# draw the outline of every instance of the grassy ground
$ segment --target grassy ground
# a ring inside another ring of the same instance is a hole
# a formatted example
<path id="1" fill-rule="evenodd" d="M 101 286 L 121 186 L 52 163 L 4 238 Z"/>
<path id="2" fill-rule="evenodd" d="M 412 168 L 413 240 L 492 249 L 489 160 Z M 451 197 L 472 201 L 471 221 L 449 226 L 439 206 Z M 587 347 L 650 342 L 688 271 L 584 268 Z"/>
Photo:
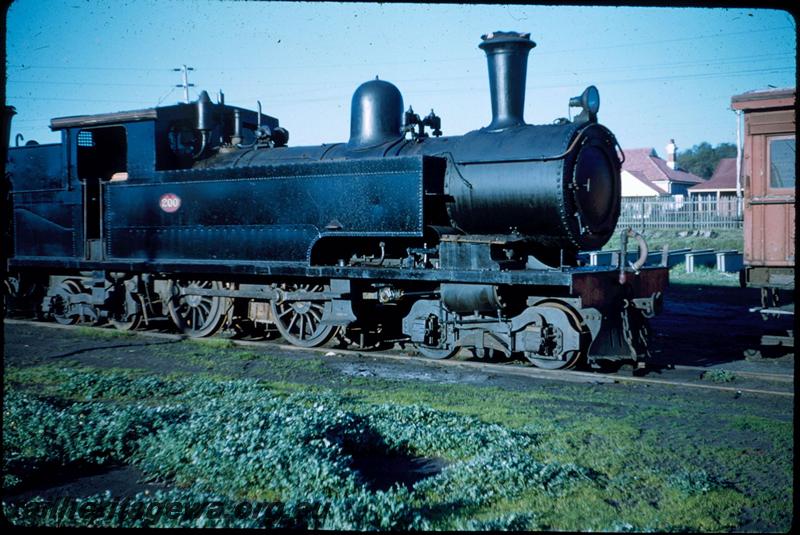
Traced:
<path id="1" fill-rule="evenodd" d="M 660 250 L 667 244 L 670 250 L 683 248 L 725 250 L 736 250 L 741 252 L 743 248 L 743 229 L 711 229 L 711 236 L 706 236 L 708 231 L 691 231 L 687 229 L 663 230 L 646 230 L 643 235 L 651 251 Z M 618 250 L 620 246 L 620 240 L 617 234 L 604 246 L 602 250 Z M 628 247 L 631 251 L 635 246 L 635 242 L 629 241 Z M 690 233 L 686 236 L 681 236 L 680 233 Z"/>
<path id="2" fill-rule="evenodd" d="M 3 428 L 5 489 L 12 490 L 39 471 L 70 463 L 131 463 L 172 488 L 158 499 L 193 500 L 211 497 L 228 506 L 245 499 L 279 503 L 279 509 L 256 519 L 232 517 L 189 519 L 158 517 L 156 525 L 210 525 L 358 529 L 495 529 L 612 531 L 787 531 L 792 523 L 792 432 L 791 401 L 782 408 L 715 395 L 633 385 L 583 385 L 542 382 L 535 388 L 519 389 L 345 376 L 331 369 L 323 358 L 299 359 L 274 358 L 262 350 L 247 351 L 219 342 L 183 342 L 150 348 L 175 361 L 175 368 L 199 366 L 206 372 L 155 373 L 148 369 L 99 368 L 62 360 L 24 367 L 6 366 Z M 396 453 L 426 458 L 444 458 L 449 465 L 441 472 L 410 487 L 375 491 L 358 478 L 351 459 L 365 452 L 378 456 Z M 244 380 L 230 369 L 243 362 L 267 363 L 271 373 L 266 379 Z M 28 522 L 22 509 L 6 505 L 6 516 L 21 525 Z M 113 519 L 87 522 L 96 525 L 141 525 Z M 74 519 L 61 525 L 87 524 Z"/>
<path id="3" fill-rule="evenodd" d="M 725 229 L 721 230 L 711 230 L 711 236 L 707 235 L 709 231 L 647 230 L 643 233 L 650 251 L 660 250 L 666 245 L 671 250 L 686 248 L 697 250 L 703 249 L 743 251 L 743 235 L 741 229 Z M 670 271 L 670 282 L 677 284 L 724 286 L 734 287 L 739 285 L 739 274 L 720 272 L 713 268 L 703 266 L 697 267 L 693 273 L 686 273 L 685 264 L 681 263 L 672 267 Z M 604 246 L 602 250 L 618 250 L 620 246 L 619 236 L 615 236 Z M 629 241 L 629 250 L 633 250 L 636 242 Z M 679 235 L 688 232 L 688 236 Z"/>
<path id="4" fill-rule="evenodd" d="M 740 285 L 739 273 L 728 273 L 719 271 L 713 267 L 702 266 L 696 267 L 692 273 L 687 273 L 684 262 L 670 268 L 669 277 L 670 284 L 737 287 L 741 286 Z"/>

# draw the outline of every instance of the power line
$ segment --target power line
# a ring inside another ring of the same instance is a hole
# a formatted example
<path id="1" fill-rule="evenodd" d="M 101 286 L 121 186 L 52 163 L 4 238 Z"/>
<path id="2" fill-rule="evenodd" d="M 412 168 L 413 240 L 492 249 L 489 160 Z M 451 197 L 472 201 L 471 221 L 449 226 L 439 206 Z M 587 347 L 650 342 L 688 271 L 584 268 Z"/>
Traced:
<path id="1" fill-rule="evenodd" d="M 684 79 L 694 79 L 724 77 L 732 77 L 757 74 L 789 72 L 794 69 L 789 67 L 777 67 L 773 68 L 752 69 L 740 71 L 713 73 L 680 74 L 676 75 L 632 78 L 604 80 L 596 83 L 607 85 L 622 83 L 635 83 Z M 8 95 L 7 99 L 26 100 L 67 101 L 86 102 L 87 98 L 51 97 L 37 97 Z M 472 91 L 477 89 L 464 87 L 460 87 L 456 89 L 445 88 L 413 90 L 414 93 L 464 92 L 465 89 Z M 547 85 L 537 84 L 527 84 L 528 89 L 541 89 L 564 88 L 571 87 L 575 84 L 551 84 Z M 310 102 L 340 100 L 340 97 L 327 97 L 299 99 L 292 98 L 291 101 L 298 102 Z M 91 102 L 133 103 L 148 104 L 144 101 L 139 101 L 112 99 L 101 99 L 91 98 Z M 298 93 L 279 95 L 273 95 L 271 99 L 278 100 L 282 97 L 292 97 Z M 174 87 L 185 87 L 181 84 Z M 475 76 L 476 80 L 480 77 Z"/>
<path id="2" fill-rule="evenodd" d="M 583 76 L 589 73 L 628 72 L 633 72 L 657 69 L 671 67 L 687 67 L 713 64 L 714 66 L 721 65 L 727 65 L 752 61 L 756 59 L 768 57 L 779 57 L 792 54 L 784 54 L 780 55 L 769 55 L 747 56 L 719 59 L 707 59 L 683 62 L 665 63 L 656 63 L 637 65 L 613 67 L 600 67 L 593 69 L 580 69 L 579 73 L 567 72 L 561 70 L 556 72 L 536 70 L 535 75 L 538 79 L 547 76 L 564 76 L 577 74 Z M 486 77 L 482 74 L 475 74 L 468 76 L 458 76 L 456 77 L 448 76 L 446 81 L 455 80 L 478 80 Z M 393 82 L 430 82 L 438 80 L 429 77 L 419 78 L 397 79 Z M 792 67 L 785 66 L 780 67 L 773 67 L 770 69 L 789 69 Z M 440 79 L 437 81 L 445 81 Z M 704 75 L 708 73 L 701 73 Z"/>
<path id="3" fill-rule="evenodd" d="M 649 77 L 618 79 L 596 81 L 594 85 L 632 84 L 676 80 L 680 79 L 737 77 L 755 74 L 789 72 L 792 68 L 768 68 L 722 73 L 707 73 Z M 405 94 L 450 93 L 468 93 L 488 90 L 484 87 L 458 85 L 455 89 L 443 87 L 406 90 Z M 272 102 L 290 103 L 300 103 L 342 100 L 348 97 L 336 96 L 298 99 L 289 94 L 275 95 L 270 96 Z M 570 88 L 574 88 L 575 84 L 561 84 L 526 84 L 527 90 Z M 246 95 L 240 98 L 247 99 Z"/>
<path id="4" fill-rule="evenodd" d="M 697 65 L 708 65 L 719 66 L 772 58 L 777 59 L 793 54 L 760 54 L 756 55 L 704 59 L 689 61 L 662 63 L 654 63 L 616 67 L 607 67 L 591 69 L 581 69 L 580 73 L 581 77 L 594 72 L 608 73 L 617 72 L 631 73 L 664 68 L 689 67 Z M 163 87 L 163 84 L 114 83 L 100 82 L 80 82 L 56 80 L 37 81 L 33 80 L 8 80 L 8 84 L 60 85 L 138 87 Z M 304 86 L 305 90 L 270 94 L 271 98 L 291 97 L 295 99 L 299 96 L 322 92 L 328 92 L 333 88 L 342 88 L 351 87 L 351 83 L 328 84 L 324 86 L 309 88 L 307 83 L 294 84 Z M 695 77 L 702 78 L 721 76 L 738 75 L 739 73 L 735 71 L 728 73 L 677 74 L 678 75 L 628 79 L 620 81 L 612 80 L 603 83 L 611 84 L 615 83 L 653 81 Z M 560 71 L 556 72 L 535 71 L 538 79 L 550 76 L 572 76 L 574 73 Z M 486 77 L 482 74 L 475 74 L 469 76 L 447 77 L 447 81 L 466 80 L 480 81 Z M 438 81 L 430 77 L 416 78 L 394 79 L 396 83 L 430 82 Z M 741 71 L 742 73 L 767 72 L 777 72 L 788 70 L 790 67 L 763 68 L 757 71 Z M 228 87 L 250 87 L 255 83 L 251 81 L 228 84 Z M 175 88 L 183 87 L 182 83 L 173 87 L 163 96 L 158 99 L 157 106 L 173 92 Z M 313 97 L 303 101 L 335 100 L 335 98 Z M 568 87 L 564 85 L 533 86 L 543 88 Z"/>
<path id="5" fill-rule="evenodd" d="M 640 78 L 620 79 L 601 82 L 605 84 L 626 83 L 630 83 L 687 79 L 715 78 L 720 77 L 740 76 L 744 75 L 774 73 L 788 72 L 793 70 L 793 68 L 787 67 L 777 67 L 773 68 L 756 69 L 740 71 L 715 73 L 700 73 L 666 76 L 646 77 Z"/>
<path id="6" fill-rule="evenodd" d="M 113 82 L 79 82 L 55 80 L 7 80 L 7 83 L 12 84 L 28 84 L 51 85 L 66 85 L 93 86 L 138 87 L 163 87 L 164 84 L 125 83 Z"/>
<path id="7" fill-rule="evenodd" d="M 652 70 L 664 67 L 687 67 L 695 65 L 725 65 L 767 59 L 779 59 L 795 55 L 791 53 L 780 53 L 778 54 L 764 54 L 723 58 L 712 58 L 687 61 L 664 63 L 649 63 L 645 64 L 614 67 L 600 67 L 593 69 L 581 69 L 579 73 L 622 71 Z M 55 80 L 7 80 L 11 84 L 22 83 L 48 85 L 68 85 L 138 87 L 163 87 L 164 84 L 129 83 L 91 82 L 82 82 Z M 397 82 L 434 81 L 431 77 L 420 78 L 396 79 Z M 564 71 L 551 72 L 536 70 L 536 76 L 543 76 L 564 74 Z M 448 77 L 448 80 L 463 79 L 477 79 L 481 75 L 471 75 L 473 76 Z M 232 83 L 233 86 L 242 85 L 251 86 L 252 82 Z M 288 85 L 308 86 L 307 82 L 299 82 L 295 84 L 281 84 Z M 326 84 L 322 89 L 329 88 L 331 84 Z M 176 71 L 182 69 L 172 69 Z"/>
<path id="8" fill-rule="evenodd" d="M 158 106 L 175 90 L 177 86 L 175 87 L 170 88 L 170 90 L 159 99 L 156 105 L 156 107 Z"/>
<path id="9" fill-rule="evenodd" d="M 172 70 L 167 68 L 146 68 L 124 67 L 102 67 L 80 66 L 48 65 L 39 65 L 13 64 L 8 66 L 8 68 L 18 69 L 22 70 L 35 69 L 71 70 L 88 70 L 111 71 L 136 71 L 145 72 L 162 71 L 166 72 Z"/>
<path id="10" fill-rule="evenodd" d="M 145 101 L 140 101 L 116 99 L 79 98 L 61 97 L 36 97 L 22 96 L 8 95 L 6 100 L 22 100 L 45 101 L 64 101 L 85 102 L 83 103 L 94 102 L 120 103 L 137 104 L 145 104 Z"/>
<path id="11" fill-rule="evenodd" d="M 725 33 L 721 33 L 679 38 L 633 42 L 628 42 L 618 45 L 596 46 L 581 48 L 553 50 L 537 50 L 536 54 L 540 55 L 559 54 L 567 52 L 580 52 L 661 44 L 686 41 L 692 41 L 741 35 L 750 35 L 758 33 L 771 32 L 790 30 L 794 32 L 795 28 L 783 27 Z M 101 67 L 79 66 L 10 64 L 7 68 L 24 70 L 31 69 L 95 70 L 103 71 L 114 70 L 140 71 L 144 72 L 163 71 L 179 71 L 183 69 L 120 67 Z M 391 65 L 429 63 L 442 63 L 466 61 L 475 61 L 477 57 L 473 55 L 468 57 L 462 57 L 435 59 L 421 59 L 394 61 L 382 61 L 380 65 Z M 293 69 L 309 69 L 355 67 L 369 67 L 373 65 L 366 63 L 340 64 L 329 64 L 321 65 L 296 65 L 282 66 L 280 70 Z M 235 67 L 227 65 L 222 67 L 216 66 L 205 66 L 204 70 L 221 72 L 233 70 L 264 70 L 266 69 L 251 66 L 243 67 Z M 274 70 L 269 68 L 265 70 Z"/>
<path id="12" fill-rule="evenodd" d="M 642 46 L 654 44 L 662 44 L 675 42 L 690 41 L 740 35 L 751 35 L 756 33 L 773 32 L 785 30 L 790 30 L 795 33 L 795 28 L 781 27 L 776 28 L 766 28 L 759 30 L 749 30 L 737 32 L 722 33 L 688 37 L 658 40 L 652 40 L 636 43 L 625 43 L 617 45 L 612 45 L 593 47 L 590 50 L 601 50 L 617 48 L 627 48 L 633 46 Z M 588 50 L 587 49 L 572 49 L 550 50 L 541 51 L 539 54 L 551 54 L 567 52 L 580 52 Z"/>

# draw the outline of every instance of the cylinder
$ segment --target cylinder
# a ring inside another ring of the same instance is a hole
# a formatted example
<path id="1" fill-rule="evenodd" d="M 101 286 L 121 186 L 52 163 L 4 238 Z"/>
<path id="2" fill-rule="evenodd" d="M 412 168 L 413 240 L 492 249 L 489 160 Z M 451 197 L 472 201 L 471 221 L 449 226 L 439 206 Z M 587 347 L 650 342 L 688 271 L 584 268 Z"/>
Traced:
<path id="1" fill-rule="evenodd" d="M 462 314 L 469 314 L 475 312 L 493 312 L 504 307 L 497 292 L 497 287 L 493 285 L 469 284 L 448 283 L 441 285 L 441 299 L 444 305 L 451 311 Z"/>

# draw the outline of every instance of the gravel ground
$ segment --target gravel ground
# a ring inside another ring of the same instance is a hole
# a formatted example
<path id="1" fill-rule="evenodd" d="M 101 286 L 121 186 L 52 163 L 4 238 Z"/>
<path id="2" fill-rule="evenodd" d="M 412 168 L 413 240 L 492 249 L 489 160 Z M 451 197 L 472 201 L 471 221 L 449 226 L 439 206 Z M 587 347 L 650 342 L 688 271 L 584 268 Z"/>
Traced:
<path id="1" fill-rule="evenodd" d="M 792 329 L 792 319 L 765 322 L 759 314 L 748 312 L 751 307 L 759 306 L 759 289 L 729 287 L 682 285 L 672 284 L 665 295 L 664 311 L 651 320 L 651 349 L 655 363 L 668 363 L 682 365 L 723 367 L 732 369 L 768 372 L 794 370 L 793 354 L 790 358 L 766 358 L 746 359 L 743 352 L 748 349 L 758 349 L 760 336 L 766 333 L 785 334 L 787 329 Z"/>

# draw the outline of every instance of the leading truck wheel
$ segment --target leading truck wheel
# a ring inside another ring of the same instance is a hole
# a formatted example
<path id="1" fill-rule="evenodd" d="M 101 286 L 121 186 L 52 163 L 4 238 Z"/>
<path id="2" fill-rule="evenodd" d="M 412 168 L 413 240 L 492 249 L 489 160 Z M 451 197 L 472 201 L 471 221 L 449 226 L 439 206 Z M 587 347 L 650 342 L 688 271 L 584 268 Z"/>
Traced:
<path id="1" fill-rule="evenodd" d="M 125 284 L 121 284 L 121 295 L 120 300 L 114 308 L 108 318 L 109 324 L 118 330 L 128 331 L 137 329 L 141 324 L 143 320 L 143 315 L 136 305 L 136 301 L 131 291 L 127 288 Z"/>
<path id="2" fill-rule="evenodd" d="M 336 331 L 337 327 L 333 325 L 325 325 L 321 324 L 326 298 L 302 300 L 271 301 L 272 312 L 276 327 L 286 341 L 293 345 L 301 347 L 318 347 L 329 341 Z M 330 287 L 320 284 L 283 284 L 280 289 L 286 292 L 294 292 L 298 291 L 314 293 L 320 293 L 329 291 Z"/>
<path id="3" fill-rule="evenodd" d="M 561 336 L 562 345 L 547 358 L 541 355 L 531 352 L 525 352 L 525 357 L 538 368 L 553 370 L 573 368 L 585 357 L 590 336 L 577 312 L 567 305 L 559 301 L 546 301 L 537 303 L 536 307 L 542 307 L 542 315 L 547 323 L 560 324 L 559 329 L 573 329 L 572 336 Z M 572 343 L 563 344 L 565 338 L 572 340 Z"/>
<path id="4" fill-rule="evenodd" d="M 172 297 L 169 302 L 168 308 L 171 319 L 181 332 L 191 337 L 204 337 L 212 335 L 222 326 L 229 306 L 229 299 L 224 297 L 205 295 L 191 295 L 193 289 L 206 290 L 223 290 L 223 284 L 218 281 L 180 280 L 173 282 Z"/>
<path id="5" fill-rule="evenodd" d="M 340 327 L 336 336 L 342 348 L 348 348 L 363 351 L 373 351 L 382 349 L 390 345 L 383 340 L 385 331 L 382 325 L 354 325 L 352 324 L 346 327 Z"/>
<path id="6" fill-rule="evenodd" d="M 453 340 L 452 332 L 448 330 L 447 326 L 442 320 L 439 314 L 429 314 L 425 322 L 425 328 L 426 332 L 425 341 L 432 345 L 424 343 L 419 343 L 414 344 L 415 348 L 425 357 L 438 360 L 450 358 L 456 354 L 460 348 Z"/>
<path id="7" fill-rule="evenodd" d="M 424 300 L 418 300 L 412 307 L 410 312 L 403 320 L 403 333 L 411 338 L 414 348 L 424 357 L 437 360 L 450 358 L 458 352 L 461 346 L 457 342 L 452 326 L 448 321 L 449 313 L 440 301 Z"/>
<path id="8" fill-rule="evenodd" d="M 141 325 L 143 318 L 141 314 L 135 314 L 130 316 L 126 316 L 127 319 L 120 319 L 120 316 L 113 316 L 109 317 L 109 324 L 118 330 L 127 331 L 137 330 Z"/>
<path id="9" fill-rule="evenodd" d="M 426 346 L 422 344 L 414 344 L 415 349 L 423 356 L 427 358 L 441 360 L 450 358 L 458 352 L 459 348 L 458 346 L 450 348 L 434 348 Z"/>
<path id="10" fill-rule="evenodd" d="M 58 286 L 55 294 L 51 300 L 51 312 L 53 317 L 59 324 L 66 325 L 72 325 L 78 322 L 80 315 L 73 312 L 70 306 L 70 296 L 82 293 L 81 287 L 79 283 L 73 280 L 63 280 Z"/>

